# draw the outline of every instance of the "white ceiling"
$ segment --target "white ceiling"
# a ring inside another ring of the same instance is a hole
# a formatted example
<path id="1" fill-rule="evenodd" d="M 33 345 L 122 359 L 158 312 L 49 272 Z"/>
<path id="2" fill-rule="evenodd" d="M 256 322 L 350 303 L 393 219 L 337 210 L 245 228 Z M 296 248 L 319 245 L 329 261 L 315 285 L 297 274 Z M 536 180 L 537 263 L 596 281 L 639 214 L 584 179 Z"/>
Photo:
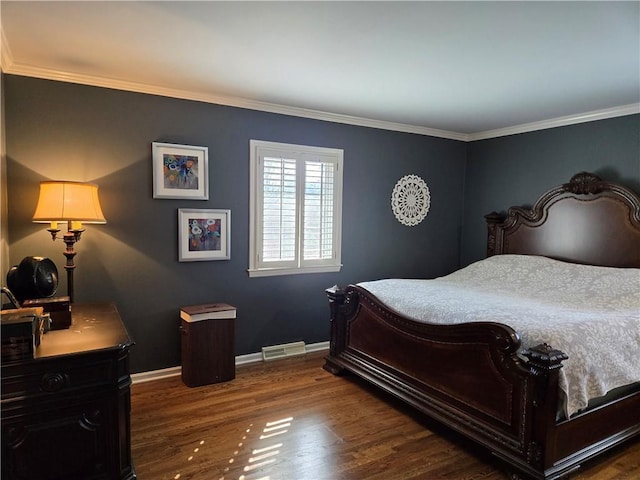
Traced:
<path id="1" fill-rule="evenodd" d="M 611 116 L 640 112 L 640 1 L 610 2 L 216 2 L 212 1 L 38 2 L 1 0 L 0 9 L 2 32 L 2 67 L 4 72 L 159 94 L 365 125 L 468 139 L 526 124 L 564 118 L 587 119 L 599 113 Z"/>

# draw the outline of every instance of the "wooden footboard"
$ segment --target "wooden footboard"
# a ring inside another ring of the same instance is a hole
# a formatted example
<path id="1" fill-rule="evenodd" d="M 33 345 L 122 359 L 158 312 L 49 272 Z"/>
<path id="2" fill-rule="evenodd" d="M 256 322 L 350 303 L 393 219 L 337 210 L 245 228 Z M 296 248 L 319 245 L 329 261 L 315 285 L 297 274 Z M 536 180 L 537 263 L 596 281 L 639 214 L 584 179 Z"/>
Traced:
<path id="1" fill-rule="evenodd" d="M 528 359 L 524 360 L 517 354 L 520 344 L 518 334 L 506 325 L 487 322 L 470 323 L 458 325 L 436 325 L 410 320 L 389 309 L 363 288 L 352 285 L 344 289 L 334 288 L 327 290 L 331 313 L 331 333 L 330 352 L 326 359 L 325 369 L 335 374 L 347 370 L 398 397 L 422 412 L 475 441 L 508 463 L 517 475 L 539 479 L 556 479 L 578 468 L 583 461 L 639 433 L 640 427 L 640 391 L 619 400 L 617 408 L 602 408 L 580 419 L 556 423 L 556 411 L 559 400 L 558 371 L 566 355 L 544 344 L 520 353 Z"/>

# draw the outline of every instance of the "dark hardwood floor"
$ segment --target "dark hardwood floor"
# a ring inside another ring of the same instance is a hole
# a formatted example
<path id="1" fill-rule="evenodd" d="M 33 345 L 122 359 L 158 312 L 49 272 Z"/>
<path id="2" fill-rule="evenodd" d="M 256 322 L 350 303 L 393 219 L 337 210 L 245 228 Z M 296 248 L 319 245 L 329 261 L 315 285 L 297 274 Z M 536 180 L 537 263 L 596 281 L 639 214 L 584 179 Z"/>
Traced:
<path id="1" fill-rule="evenodd" d="M 132 386 L 132 452 L 139 480 L 311 480 L 478 479 L 495 480 L 508 478 L 495 458 L 389 396 L 350 376 L 335 377 L 322 369 L 324 353 L 314 353 L 294 358 L 238 367 L 234 381 L 194 388 L 186 387 L 178 376 Z M 640 442 L 636 440 L 573 475 L 571 480 L 631 480 L 640 478 Z"/>

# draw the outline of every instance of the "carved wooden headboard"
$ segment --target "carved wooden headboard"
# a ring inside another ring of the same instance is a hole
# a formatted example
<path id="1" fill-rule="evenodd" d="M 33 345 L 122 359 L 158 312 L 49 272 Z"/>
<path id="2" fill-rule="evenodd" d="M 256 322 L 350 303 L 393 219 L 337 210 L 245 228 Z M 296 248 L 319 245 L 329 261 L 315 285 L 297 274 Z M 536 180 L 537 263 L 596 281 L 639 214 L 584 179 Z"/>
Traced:
<path id="1" fill-rule="evenodd" d="M 485 216 L 488 226 L 487 256 L 499 254 L 527 254 L 540 255 L 576 263 L 604 266 L 640 268 L 640 196 L 627 187 L 604 181 L 594 174 L 584 172 L 574 175 L 568 183 L 553 188 L 543 194 L 530 209 L 519 207 L 510 207 L 506 215 L 494 212 Z"/>

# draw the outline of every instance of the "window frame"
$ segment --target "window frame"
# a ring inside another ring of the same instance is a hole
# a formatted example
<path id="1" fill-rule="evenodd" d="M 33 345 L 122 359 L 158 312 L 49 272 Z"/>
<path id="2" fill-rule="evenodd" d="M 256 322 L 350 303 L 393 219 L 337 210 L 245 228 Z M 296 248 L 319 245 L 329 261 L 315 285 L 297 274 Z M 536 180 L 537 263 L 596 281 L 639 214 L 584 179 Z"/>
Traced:
<path id="1" fill-rule="evenodd" d="M 255 140 L 250 140 L 250 226 L 249 265 L 248 272 L 250 277 L 259 277 L 298 274 L 336 272 L 341 270 L 342 199 L 342 186 L 344 150 L 340 149 Z M 263 189 L 264 169 L 263 160 L 265 156 L 280 157 L 296 161 L 296 198 L 295 259 L 290 261 L 261 261 L 262 249 L 262 227 L 264 194 Z M 333 181 L 332 258 L 307 260 L 303 259 L 303 234 L 301 230 L 304 223 L 304 188 L 305 184 L 304 169 L 305 161 L 319 161 L 326 163 L 334 163 Z"/>

